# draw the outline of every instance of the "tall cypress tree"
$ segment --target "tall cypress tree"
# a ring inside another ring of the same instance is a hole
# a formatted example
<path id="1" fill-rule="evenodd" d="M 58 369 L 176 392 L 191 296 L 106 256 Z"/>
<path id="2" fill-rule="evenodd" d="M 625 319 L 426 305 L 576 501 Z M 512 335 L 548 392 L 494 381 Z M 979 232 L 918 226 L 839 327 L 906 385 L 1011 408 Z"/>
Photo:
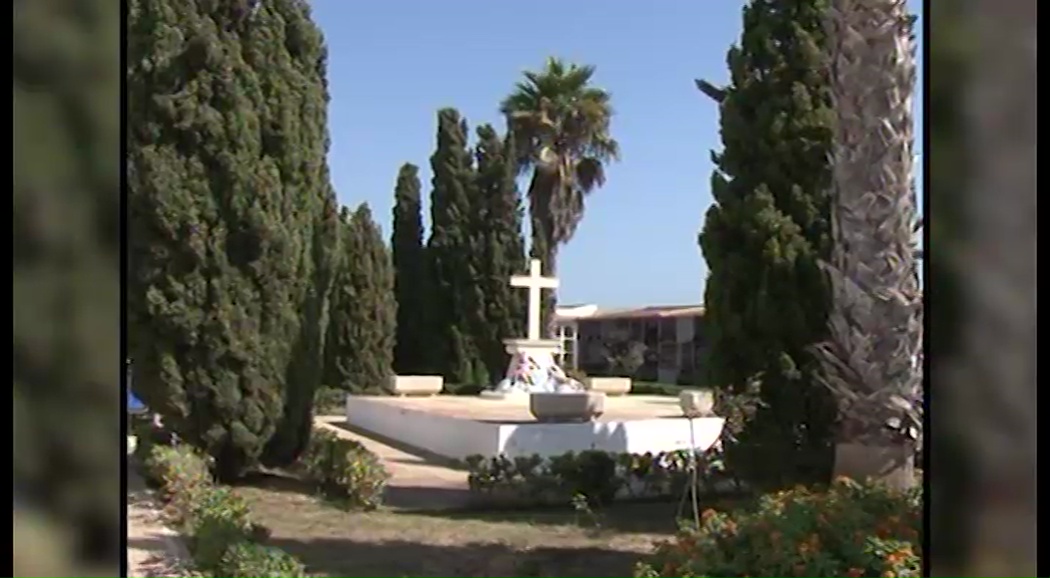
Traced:
<path id="1" fill-rule="evenodd" d="M 392 258 L 395 271 L 395 294 L 397 301 L 397 335 L 394 358 L 394 371 L 400 374 L 419 374 L 427 371 L 425 334 L 427 330 L 425 323 L 428 285 L 421 202 L 421 186 L 418 175 L 418 167 L 407 162 L 400 168 L 395 188 L 391 242 Z"/>
<path id="2" fill-rule="evenodd" d="M 467 123 L 455 109 L 448 108 L 438 111 L 437 148 L 432 156 L 431 233 L 427 248 L 430 266 L 432 298 L 428 301 L 431 367 L 451 382 L 463 384 L 479 380 L 476 372 L 481 364 L 472 334 L 475 324 L 471 321 L 481 301 L 480 289 L 475 281 L 477 277 L 472 265 L 472 254 L 475 248 L 474 219 L 475 180 L 471 152 L 467 146 Z"/>
<path id="3" fill-rule="evenodd" d="M 397 303 L 394 297 L 394 272 L 389 251 L 367 204 L 362 204 L 352 214 L 344 207 L 341 217 L 342 243 L 336 288 L 332 301 L 332 311 L 325 356 L 325 384 L 353 392 L 375 392 L 384 387 L 391 373 L 396 329 Z"/>
<path id="4" fill-rule="evenodd" d="M 484 304 L 477 309 L 477 325 L 474 334 L 481 359 L 491 377 L 501 375 L 506 367 L 507 359 L 503 339 L 524 336 L 526 305 L 523 292 L 509 286 L 509 277 L 526 269 L 526 263 L 522 225 L 524 210 L 516 181 L 517 167 L 512 140 L 502 140 L 491 125 L 482 125 L 477 130 L 478 141 L 475 150 L 477 165 L 477 208 L 474 212 L 477 247 L 473 258 Z"/>
<path id="5" fill-rule="evenodd" d="M 814 376 L 820 369 L 810 349 L 826 337 L 829 292 L 817 262 L 830 254 L 829 155 L 832 117 L 823 49 L 825 2 L 821 0 L 754 0 L 744 7 L 742 42 L 727 53 L 732 82 L 721 97 L 722 152 L 711 155 L 717 167 L 710 182 L 715 204 L 708 210 L 700 242 L 710 272 L 705 289 L 706 312 L 711 330 L 709 377 L 713 385 L 739 390 L 758 382 L 763 406 L 743 432 L 737 452 L 752 454 L 741 462 L 757 468 L 749 474 L 762 481 L 784 483 L 830 475 L 832 423 L 836 412 L 830 396 Z"/>
<path id="6" fill-rule="evenodd" d="M 308 435 L 313 392 L 320 379 L 336 215 L 327 167 L 326 49 L 304 3 L 291 0 L 270 0 L 247 21 L 220 4 L 158 0 L 131 3 L 128 18 L 128 182 L 129 240 L 128 311 L 129 349 L 134 362 L 136 392 L 189 442 L 214 455 L 219 476 L 233 479 L 259 462 L 268 443 L 271 462 L 292 460 Z"/>

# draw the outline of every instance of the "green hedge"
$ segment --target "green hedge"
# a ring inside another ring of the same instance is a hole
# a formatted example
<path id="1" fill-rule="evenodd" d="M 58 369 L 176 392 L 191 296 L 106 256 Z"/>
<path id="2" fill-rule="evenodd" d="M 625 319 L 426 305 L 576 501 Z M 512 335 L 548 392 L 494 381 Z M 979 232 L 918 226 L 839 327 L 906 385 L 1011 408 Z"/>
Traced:
<path id="1" fill-rule="evenodd" d="M 567 505 L 582 498 L 591 507 L 607 505 L 618 499 L 681 497 L 688 488 L 694 472 L 693 460 L 688 451 L 635 454 L 587 450 L 546 458 L 537 455 L 519 458 L 471 456 L 466 459 L 469 487 L 480 502 L 503 505 Z M 702 493 L 714 493 L 717 482 L 730 481 L 725 477 L 720 454 L 716 449 L 696 454 L 695 466 L 697 490 Z"/>

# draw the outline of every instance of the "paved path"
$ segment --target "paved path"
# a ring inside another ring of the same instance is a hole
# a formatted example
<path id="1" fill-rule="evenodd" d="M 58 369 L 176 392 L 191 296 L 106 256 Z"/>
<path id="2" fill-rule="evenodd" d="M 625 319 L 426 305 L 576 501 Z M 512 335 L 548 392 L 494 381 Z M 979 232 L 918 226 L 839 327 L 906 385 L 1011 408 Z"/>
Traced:
<path id="1" fill-rule="evenodd" d="M 431 455 L 370 433 L 348 427 L 343 416 L 319 416 L 314 419 L 317 426 L 334 432 L 342 438 L 358 441 L 382 459 L 391 476 L 384 502 L 388 505 L 399 508 L 440 510 L 468 506 L 470 499 L 466 471 L 452 468 L 447 459 Z"/>
<path id="2" fill-rule="evenodd" d="M 128 471 L 127 515 L 128 519 L 127 554 L 129 578 L 163 578 L 192 576 L 183 565 L 190 558 L 179 535 L 164 524 L 159 504 L 140 476 L 135 471 Z"/>

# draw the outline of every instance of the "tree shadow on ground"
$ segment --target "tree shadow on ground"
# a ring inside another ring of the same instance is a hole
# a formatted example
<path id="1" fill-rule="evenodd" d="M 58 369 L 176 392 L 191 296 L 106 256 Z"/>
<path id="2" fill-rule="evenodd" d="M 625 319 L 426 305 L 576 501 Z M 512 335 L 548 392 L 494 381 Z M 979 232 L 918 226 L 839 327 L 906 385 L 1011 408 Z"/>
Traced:
<path id="1" fill-rule="evenodd" d="M 696 513 L 688 501 L 677 499 L 642 500 L 618 502 L 606 507 L 587 512 L 575 511 L 571 505 L 506 507 L 494 508 L 475 504 L 467 507 L 438 510 L 423 507 L 409 510 L 414 515 L 453 520 L 474 520 L 492 522 L 505 522 L 535 525 L 578 525 L 591 527 L 597 530 L 620 533 L 669 534 L 676 532 L 679 520 L 696 517 L 706 509 L 725 511 L 748 507 L 754 503 L 754 497 L 747 495 L 706 497 L 700 499 Z"/>
<path id="2" fill-rule="evenodd" d="M 472 520 L 488 522 L 501 522 L 532 525 L 563 526 L 569 525 L 586 527 L 598 531 L 606 531 L 619 533 L 670 534 L 676 530 L 677 503 L 663 502 L 636 502 L 616 505 L 587 512 L 575 511 L 571 505 L 559 506 L 531 506 L 494 508 L 475 505 L 463 508 L 439 510 L 428 508 L 405 510 L 414 515 L 451 520 Z"/>
<path id="3" fill-rule="evenodd" d="M 252 472 L 236 483 L 235 487 L 253 488 L 281 494 L 311 495 L 315 493 L 315 489 L 312 484 L 290 473 L 281 471 L 268 471 L 264 472 Z"/>
<path id="4" fill-rule="evenodd" d="M 402 541 L 366 542 L 328 538 L 307 540 L 272 539 L 268 542 L 307 562 L 307 572 L 324 576 L 348 578 L 382 576 L 441 577 L 456 576 L 461 577 L 512 578 L 577 576 L 621 578 L 632 575 L 634 566 L 640 557 L 639 553 L 599 548 L 565 548 L 543 547 L 520 549 L 501 543 L 467 543 L 459 545 L 436 545 Z"/>

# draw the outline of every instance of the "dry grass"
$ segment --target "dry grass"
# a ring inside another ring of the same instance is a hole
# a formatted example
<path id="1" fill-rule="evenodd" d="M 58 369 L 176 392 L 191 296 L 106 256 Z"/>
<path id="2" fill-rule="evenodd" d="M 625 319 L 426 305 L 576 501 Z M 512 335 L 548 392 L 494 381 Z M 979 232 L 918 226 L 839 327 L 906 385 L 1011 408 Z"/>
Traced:
<path id="1" fill-rule="evenodd" d="M 504 512 L 423 512 L 388 508 L 373 512 L 344 512 L 311 495 L 293 479 L 272 477 L 238 489 L 239 493 L 249 501 L 254 519 L 272 532 L 269 542 L 304 560 L 310 573 L 320 576 L 347 577 L 449 576 L 478 577 L 631 576 L 634 565 L 654 542 L 674 533 L 677 504 L 626 504 L 606 511 L 595 519 L 569 510 Z"/>

